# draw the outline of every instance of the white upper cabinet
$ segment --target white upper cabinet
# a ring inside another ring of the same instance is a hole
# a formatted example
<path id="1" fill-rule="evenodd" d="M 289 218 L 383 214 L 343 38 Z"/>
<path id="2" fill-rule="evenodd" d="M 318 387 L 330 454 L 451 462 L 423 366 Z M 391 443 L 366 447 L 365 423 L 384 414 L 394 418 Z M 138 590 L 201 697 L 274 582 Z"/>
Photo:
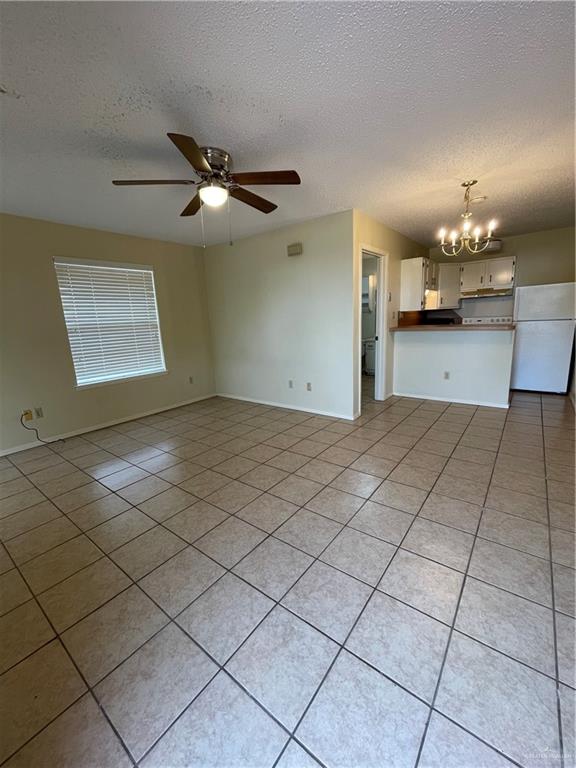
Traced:
<path id="1" fill-rule="evenodd" d="M 462 294 L 472 292 L 486 288 L 486 262 L 482 261 L 464 263 L 461 265 L 460 280 L 460 291 Z"/>
<path id="2" fill-rule="evenodd" d="M 515 259 L 512 257 L 492 259 L 485 262 L 486 266 L 486 283 L 485 287 L 492 288 L 511 288 L 514 283 Z"/>
<path id="3" fill-rule="evenodd" d="M 438 298 L 437 309 L 458 308 L 460 299 L 460 273 L 461 265 L 458 263 L 439 263 L 438 284 Z"/>

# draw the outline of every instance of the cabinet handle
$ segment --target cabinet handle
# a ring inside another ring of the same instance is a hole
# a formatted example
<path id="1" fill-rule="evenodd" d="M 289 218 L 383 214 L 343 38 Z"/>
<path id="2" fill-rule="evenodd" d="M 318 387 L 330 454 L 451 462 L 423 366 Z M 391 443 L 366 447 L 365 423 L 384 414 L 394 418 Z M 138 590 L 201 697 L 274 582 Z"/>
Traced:
<path id="1" fill-rule="evenodd" d="M 440 300 L 440 304 L 443 304 L 443 297 L 441 297 Z"/>
<path id="2" fill-rule="evenodd" d="M 492 281 L 492 275 L 490 274 L 489 279 L 490 284 Z"/>
<path id="3" fill-rule="evenodd" d="M 483 284 L 483 276 L 481 276 L 480 279 L 480 284 Z"/>

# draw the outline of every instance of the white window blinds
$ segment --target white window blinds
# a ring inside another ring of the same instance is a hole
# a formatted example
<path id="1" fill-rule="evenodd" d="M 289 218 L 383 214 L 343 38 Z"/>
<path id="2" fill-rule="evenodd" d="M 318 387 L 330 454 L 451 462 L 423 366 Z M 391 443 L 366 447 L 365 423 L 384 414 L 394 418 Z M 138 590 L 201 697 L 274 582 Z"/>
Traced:
<path id="1" fill-rule="evenodd" d="M 152 269 L 138 266 L 91 263 L 71 260 L 55 259 L 55 267 L 77 382 L 81 386 L 122 379 L 166 371 L 165 367 Z"/>

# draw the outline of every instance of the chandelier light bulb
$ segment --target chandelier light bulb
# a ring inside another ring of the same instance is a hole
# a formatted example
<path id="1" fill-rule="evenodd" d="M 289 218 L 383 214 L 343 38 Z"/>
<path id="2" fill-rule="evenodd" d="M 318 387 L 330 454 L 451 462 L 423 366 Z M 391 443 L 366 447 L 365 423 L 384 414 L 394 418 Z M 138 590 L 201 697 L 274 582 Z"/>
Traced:
<path id="1" fill-rule="evenodd" d="M 468 233 L 470 229 L 471 225 L 471 223 L 469 219 L 467 220 L 465 220 L 463 224 L 463 229 L 464 233 Z"/>
<path id="2" fill-rule="evenodd" d="M 474 229 L 475 243 L 478 243 L 481 233 L 481 228 L 478 226 Z"/>
<path id="3" fill-rule="evenodd" d="M 488 229 L 488 237 L 491 237 L 492 235 L 493 230 L 497 227 L 497 223 L 494 219 L 489 222 Z"/>
<path id="4" fill-rule="evenodd" d="M 458 234 L 455 230 L 453 230 L 450 235 L 451 241 L 453 246 L 457 245 L 456 244 L 456 241 Z"/>
<path id="5" fill-rule="evenodd" d="M 441 228 L 439 232 L 439 237 L 441 241 L 441 245 L 444 245 L 445 243 L 446 230 L 445 228 Z"/>
<path id="6" fill-rule="evenodd" d="M 203 203 L 211 207 L 218 207 L 224 204 L 228 197 L 228 189 L 218 182 L 212 180 L 199 187 L 199 195 Z"/>

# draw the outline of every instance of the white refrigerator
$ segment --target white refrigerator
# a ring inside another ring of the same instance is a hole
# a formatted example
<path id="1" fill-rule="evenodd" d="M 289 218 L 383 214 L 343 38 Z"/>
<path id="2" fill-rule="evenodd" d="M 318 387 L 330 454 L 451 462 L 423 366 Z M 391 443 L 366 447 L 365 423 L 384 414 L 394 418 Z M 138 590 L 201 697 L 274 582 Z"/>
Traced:
<path id="1" fill-rule="evenodd" d="M 567 392 L 574 340 L 576 311 L 575 306 L 576 296 L 575 283 L 561 283 L 556 284 L 520 287 L 515 290 L 514 318 L 516 329 L 511 384 L 512 389 L 562 393 Z"/>

